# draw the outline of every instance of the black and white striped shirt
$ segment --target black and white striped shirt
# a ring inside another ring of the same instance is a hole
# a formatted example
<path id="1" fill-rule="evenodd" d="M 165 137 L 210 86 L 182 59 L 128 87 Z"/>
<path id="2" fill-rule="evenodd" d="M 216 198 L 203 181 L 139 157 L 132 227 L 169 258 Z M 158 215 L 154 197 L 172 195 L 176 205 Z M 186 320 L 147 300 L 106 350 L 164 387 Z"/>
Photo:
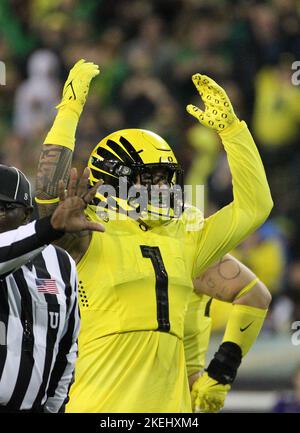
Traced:
<path id="1" fill-rule="evenodd" d="M 63 234 L 53 230 L 50 224 L 50 219 L 46 218 L 0 235 L 0 401 L 0 405 L 9 411 L 24 410 L 58 412 L 67 400 L 69 388 L 72 382 L 75 361 L 77 356 L 77 340 L 79 329 L 79 313 L 77 299 L 77 273 L 74 261 L 65 251 L 55 246 L 45 245 Z"/>

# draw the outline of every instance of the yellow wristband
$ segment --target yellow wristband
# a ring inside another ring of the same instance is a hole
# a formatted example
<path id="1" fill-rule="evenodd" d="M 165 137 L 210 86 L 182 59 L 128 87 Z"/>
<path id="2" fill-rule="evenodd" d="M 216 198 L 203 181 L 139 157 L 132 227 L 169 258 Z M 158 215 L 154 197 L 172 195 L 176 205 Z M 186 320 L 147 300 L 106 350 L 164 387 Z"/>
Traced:
<path id="1" fill-rule="evenodd" d="M 36 197 L 35 198 L 35 202 L 39 204 L 50 204 L 57 203 L 59 202 L 59 198 L 57 197 L 58 198 L 48 199 L 40 199 Z"/>

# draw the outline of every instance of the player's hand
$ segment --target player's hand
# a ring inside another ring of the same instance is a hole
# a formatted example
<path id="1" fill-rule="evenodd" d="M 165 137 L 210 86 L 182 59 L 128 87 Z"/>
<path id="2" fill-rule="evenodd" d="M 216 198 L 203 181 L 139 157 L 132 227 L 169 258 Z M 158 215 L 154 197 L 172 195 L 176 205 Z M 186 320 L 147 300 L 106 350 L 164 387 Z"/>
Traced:
<path id="1" fill-rule="evenodd" d="M 193 384 L 191 394 L 192 401 L 192 405 L 194 412 L 219 412 L 224 405 L 225 399 L 229 390 L 230 390 L 230 385 L 224 385 L 220 384 L 215 380 L 208 376 L 206 371 L 202 376 L 197 379 Z"/>
<path id="2" fill-rule="evenodd" d="M 102 224 L 87 220 L 84 210 L 93 199 L 96 193 L 98 188 L 102 183 L 101 181 L 94 185 L 92 188 L 88 189 L 89 169 L 86 167 L 82 175 L 78 180 L 77 170 L 73 167 L 71 170 L 68 186 L 66 192 L 63 181 L 59 181 L 58 193 L 60 201 L 51 218 L 51 223 L 54 229 L 69 232 L 78 232 L 84 230 L 105 232 L 105 230 Z"/>
<path id="3" fill-rule="evenodd" d="M 190 104 L 186 107 L 188 113 L 198 119 L 200 123 L 209 128 L 214 129 L 218 132 L 222 132 L 236 121 L 238 120 L 235 114 L 231 103 L 224 89 L 221 87 L 213 80 L 209 76 L 198 74 L 192 75 L 192 80 L 198 91 L 203 101 L 205 107 L 205 111 L 203 111 L 199 108 Z"/>
<path id="4" fill-rule="evenodd" d="M 74 111 L 80 116 L 84 106 L 88 92 L 91 81 L 94 77 L 100 73 L 99 66 L 91 62 L 86 62 L 83 58 L 76 63 L 70 71 L 67 79 L 64 85 L 63 91 L 62 98 L 61 102 L 55 107 L 58 108 L 67 106 Z"/>

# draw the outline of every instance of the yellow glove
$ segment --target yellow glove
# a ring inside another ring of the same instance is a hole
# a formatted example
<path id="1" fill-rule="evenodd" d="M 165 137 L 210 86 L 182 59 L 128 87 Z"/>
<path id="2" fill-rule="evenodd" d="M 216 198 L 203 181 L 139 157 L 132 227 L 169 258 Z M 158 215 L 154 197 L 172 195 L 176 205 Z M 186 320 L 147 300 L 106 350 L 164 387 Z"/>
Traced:
<path id="1" fill-rule="evenodd" d="M 92 78 L 99 74 L 99 66 L 91 62 L 86 62 L 83 58 L 76 63 L 70 71 L 67 79 L 64 86 L 63 91 L 62 99 L 60 103 L 55 107 L 59 109 L 62 107 L 67 106 L 78 114 L 78 118 L 79 117 L 83 109 L 85 103 L 89 88 Z"/>
<path id="2" fill-rule="evenodd" d="M 44 145 L 58 145 L 68 148 L 72 151 L 74 150 L 75 142 L 75 135 L 78 122 L 85 103 L 89 88 L 92 78 L 99 74 L 99 67 L 93 63 L 80 59 L 73 67 L 70 71 L 64 86 L 62 100 L 56 107 L 58 112 L 51 129 L 44 140 Z"/>
<path id="3" fill-rule="evenodd" d="M 233 124 L 238 120 L 235 114 L 230 101 L 224 89 L 217 84 L 217 83 L 206 75 L 196 74 L 192 76 L 192 80 L 202 98 L 205 107 L 205 111 L 203 111 L 199 108 L 190 104 L 186 107 L 188 113 L 195 117 L 199 122 L 205 126 L 215 130 L 220 133 Z"/>
<path id="4" fill-rule="evenodd" d="M 224 405 L 225 399 L 229 390 L 231 388 L 229 384 L 223 385 L 208 376 L 207 372 L 206 372 L 196 380 L 193 385 L 191 393 L 193 412 L 219 412 Z"/>

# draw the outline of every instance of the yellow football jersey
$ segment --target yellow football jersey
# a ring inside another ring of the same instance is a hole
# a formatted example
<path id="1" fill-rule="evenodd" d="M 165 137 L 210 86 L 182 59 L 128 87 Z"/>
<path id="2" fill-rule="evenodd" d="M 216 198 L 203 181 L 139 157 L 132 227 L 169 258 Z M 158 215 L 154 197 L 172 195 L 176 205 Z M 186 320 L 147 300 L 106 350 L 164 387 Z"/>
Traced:
<path id="1" fill-rule="evenodd" d="M 79 338 L 79 357 L 76 364 L 75 381 L 71 389 L 67 412 L 190 412 L 191 406 L 185 365 L 184 350 L 182 342 L 185 311 L 190 296 L 193 290 L 192 273 L 195 252 L 194 237 L 195 232 L 187 232 L 184 223 L 179 221 L 147 231 L 141 230 L 138 223 L 132 220 L 125 221 L 111 221 L 107 223 L 105 233 L 94 233 L 88 250 L 78 266 L 80 307 L 81 311 L 81 328 Z M 199 228 L 203 222 L 201 214 L 197 213 Z M 88 215 L 94 219 L 94 214 L 89 210 Z"/>
<path id="2" fill-rule="evenodd" d="M 234 202 L 205 220 L 196 208 L 187 208 L 182 217 L 147 231 L 142 230 L 137 222 L 132 220 L 110 220 L 105 226 L 105 233 L 94 232 L 88 250 L 78 265 L 81 324 L 79 339 L 79 355 L 75 369 L 75 381 L 70 390 L 70 401 L 67 406 L 67 412 L 191 412 L 191 405 L 183 345 L 184 319 L 193 289 L 193 280 L 219 258 L 232 249 L 267 217 L 262 203 L 269 202 L 270 194 L 261 161 L 251 135 L 242 121 L 221 138 L 228 153 L 233 178 Z M 96 219 L 96 214 L 89 208 L 87 212 L 91 219 Z"/>

